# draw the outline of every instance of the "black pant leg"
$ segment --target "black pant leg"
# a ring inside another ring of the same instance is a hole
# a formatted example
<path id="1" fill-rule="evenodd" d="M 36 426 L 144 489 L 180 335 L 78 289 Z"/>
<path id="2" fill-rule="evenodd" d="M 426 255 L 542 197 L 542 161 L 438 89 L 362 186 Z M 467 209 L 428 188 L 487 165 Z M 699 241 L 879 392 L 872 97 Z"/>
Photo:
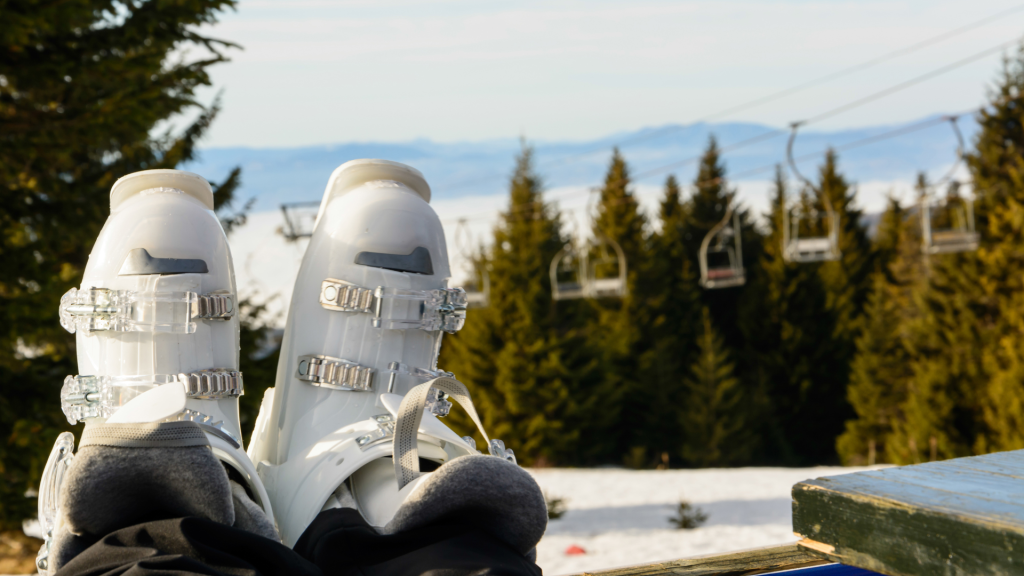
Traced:
<path id="1" fill-rule="evenodd" d="M 293 551 L 279 543 L 245 531 L 208 520 L 193 517 L 146 522 L 111 533 L 92 543 L 83 541 L 84 551 L 59 570 L 55 576 L 162 576 L 166 575 L 241 576 L 273 575 L 316 576 L 507 576 L 541 576 L 541 568 L 495 538 L 457 523 L 441 523 L 394 535 L 379 535 L 354 509 L 336 509 L 320 513 L 301 538 Z"/>
<path id="2" fill-rule="evenodd" d="M 298 554 L 314 563 L 328 576 L 541 576 L 542 572 L 537 565 L 497 539 L 483 532 L 455 523 L 440 523 L 392 535 L 381 535 L 368 524 L 356 510 L 343 508 L 321 512 L 303 534 L 294 548 Z"/>
<path id="3" fill-rule="evenodd" d="M 190 517 L 146 522 L 116 531 L 101 538 L 75 557 L 58 571 L 56 576 L 154 576 L 158 575 L 251 576 L 323 576 L 318 568 L 282 544 L 243 530 L 204 519 Z"/>

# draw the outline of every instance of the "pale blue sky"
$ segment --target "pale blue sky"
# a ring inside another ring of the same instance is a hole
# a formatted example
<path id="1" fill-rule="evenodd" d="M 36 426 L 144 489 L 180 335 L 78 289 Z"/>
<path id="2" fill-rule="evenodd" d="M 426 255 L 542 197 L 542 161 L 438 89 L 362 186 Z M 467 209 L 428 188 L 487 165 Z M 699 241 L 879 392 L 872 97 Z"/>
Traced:
<path id="1" fill-rule="evenodd" d="M 685 1 L 634 0 L 627 2 L 564 0 L 522 1 L 470 0 L 426 1 L 241 0 L 236 13 L 226 13 L 209 34 L 242 44 L 246 49 L 232 52 L 233 61 L 212 71 L 216 89 L 224 89 L 224 110 L 203 145 L 273 147 L 360 141 L 402 141 L 420 138 L 455 142 L 524 135 L 536 139 L 586 139 L 645 126 L 692 122 L 720 110 L 895 50 L 1021 4 L 1009 0 L 851 1 Z M 1023 9 L 983 27 L 880 66 L 779 101 L 716 120 L 745 120 L 781 125 L 819 113 L 1024 34 Z M 817 128 L 827 129 L 903 122 L 933 113 L 960 111 L 982 103 L 985 85 L 999 68 L 997 54 L 941 77 L 823 122 Z"/>

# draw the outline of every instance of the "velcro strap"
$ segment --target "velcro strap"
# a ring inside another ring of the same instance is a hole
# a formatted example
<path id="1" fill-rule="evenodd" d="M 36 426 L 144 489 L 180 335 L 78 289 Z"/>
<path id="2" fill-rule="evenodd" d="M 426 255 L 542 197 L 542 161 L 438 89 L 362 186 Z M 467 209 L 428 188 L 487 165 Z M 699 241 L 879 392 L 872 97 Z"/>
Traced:
<path id="1" fill-rule="evenodd" d="M 395 428 L 393 455 L 399 490 L 420 476 L 418 448 L 418 432 L 422 419 L 425 405 L 431 388 L 435 388 L 446 393 L 460 404 L 470 417 L 480 431 L 489 446 L 490 441 L 472 402 L 469 391 L 464 384 L 451 377 L 439 377 L 428 382 L 415 386 L 404 397 L 399 408 Z"/>

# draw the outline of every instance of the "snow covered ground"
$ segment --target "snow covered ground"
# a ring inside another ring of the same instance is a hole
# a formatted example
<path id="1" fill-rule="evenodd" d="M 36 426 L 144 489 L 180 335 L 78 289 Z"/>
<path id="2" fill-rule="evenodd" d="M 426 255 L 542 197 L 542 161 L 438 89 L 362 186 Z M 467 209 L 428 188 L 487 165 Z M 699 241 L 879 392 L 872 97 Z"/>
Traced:
<path id="1" fill-rule="evenodd" d="M 568 510 L 562 518 L 550 522 L 546 533 L 538 548 L 538 562 L 546 575 L 553 576 L 796 542 L 791 530 L 791 486 L 806 479 L 857 472 L 866 468 L 817 467 L 813 468 L 756 468 L 650 471 L 610 469 L 535 469 L 531 471 L 548 498 L 564 498 Z M 702 527 L 690 530 L 677 530 L 667 521 L 675 512 L 680 500 L 686 500 L 707 513 L 708 519 Z M 570 546 L 582 548 L 586 554 L 565 554 Z"/>
<path id="2" fill-rule="evenodd" d="M 790 543 L 797 540 L 791 531 L 791 486 L 803 480 L 879 468 L 818 467 L 814 468 L 748 468 L 658 471 L 652 470 L 638 471 L 618 469 L 534 469 L 530 470 L 549 499 L 562 497 L 568 509 L 563 517 L 549 522 L 547 532 L 538 546 L 538 562 L 547 576 L 556 576 Z M 689 530 L 676 530 L 669 522 L 681 500 L 686 500 L 708 515 L 704 526 Z M 565 554 L 573 546 L 583 549 L 584 554 Z"/>

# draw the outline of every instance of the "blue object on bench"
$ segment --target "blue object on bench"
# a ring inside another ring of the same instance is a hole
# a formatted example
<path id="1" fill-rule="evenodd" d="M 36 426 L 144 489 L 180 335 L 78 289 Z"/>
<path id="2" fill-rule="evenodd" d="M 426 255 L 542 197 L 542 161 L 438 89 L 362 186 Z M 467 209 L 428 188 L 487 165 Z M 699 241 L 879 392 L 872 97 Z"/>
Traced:
<path id="1" fill-rule="evenodd" d="M 773 574 L 784 574 L 794 576 L 881 576 L 879 573 L 855 567 L 838 564 L 830 564 L 826 565 L 809 567 L 770 573 Z"/>

